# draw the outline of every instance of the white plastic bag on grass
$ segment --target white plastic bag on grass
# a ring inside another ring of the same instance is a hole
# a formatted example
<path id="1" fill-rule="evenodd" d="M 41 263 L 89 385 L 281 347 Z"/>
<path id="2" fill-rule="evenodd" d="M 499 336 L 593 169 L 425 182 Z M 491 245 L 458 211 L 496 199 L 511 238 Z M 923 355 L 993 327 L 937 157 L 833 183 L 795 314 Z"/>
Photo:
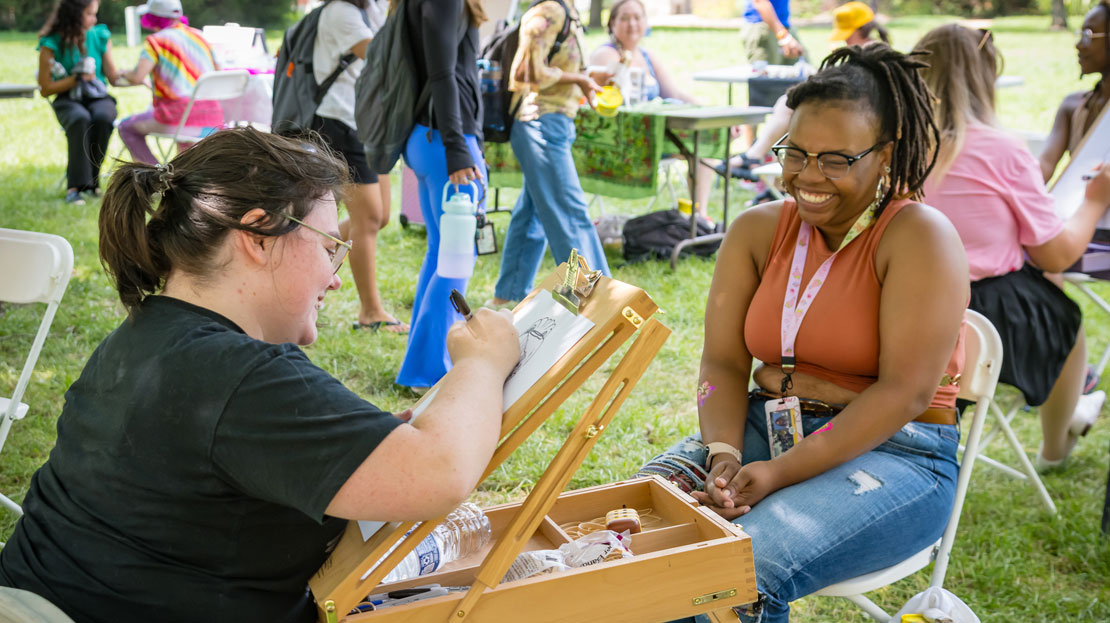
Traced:
<path id="1" fill-rule="evenodd" d="M 901 623 L 903 614 L 920 614 L 931 623 L 980 623 L 980 619 L 975 614 L 962 600 L 952 593 L 942 588 L 936 587 L 931 587 L 914 596 L 890 619 L 888 623 Z"/>

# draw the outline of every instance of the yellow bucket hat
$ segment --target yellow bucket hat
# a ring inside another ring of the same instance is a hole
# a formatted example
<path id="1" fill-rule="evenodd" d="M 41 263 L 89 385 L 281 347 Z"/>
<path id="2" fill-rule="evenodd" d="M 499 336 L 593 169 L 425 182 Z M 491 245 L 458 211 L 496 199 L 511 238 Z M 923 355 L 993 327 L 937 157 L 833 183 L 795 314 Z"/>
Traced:
<path id="1" fill-rule="evenodd" d="M 829 37 L 830 41 L 844 41 L 856 30 L 874 19 L 874 13 L 867 4 L 857 1 L 851 1 L 834 10 L 834 30 Z"/>

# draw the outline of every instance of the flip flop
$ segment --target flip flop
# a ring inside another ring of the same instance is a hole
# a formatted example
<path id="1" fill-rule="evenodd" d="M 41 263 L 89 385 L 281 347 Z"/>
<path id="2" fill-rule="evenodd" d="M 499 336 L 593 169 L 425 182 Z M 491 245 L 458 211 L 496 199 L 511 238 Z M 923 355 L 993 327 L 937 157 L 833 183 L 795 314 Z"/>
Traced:
<path id="1" fill-rule="evenodd" d="M 351 329 L 357 331 L 365 328 L 373 332 L 378 332 L 384 326 L 399 326 L 403 324 L 400 320 L 394 320 L 392 321 L 378 321 L 367 323 L 354 322 Z M 407 331 L 403 332 L 391 331 L 385 331 L 389 333 L 395 333 L 401 335 L 407 334 Z"/>

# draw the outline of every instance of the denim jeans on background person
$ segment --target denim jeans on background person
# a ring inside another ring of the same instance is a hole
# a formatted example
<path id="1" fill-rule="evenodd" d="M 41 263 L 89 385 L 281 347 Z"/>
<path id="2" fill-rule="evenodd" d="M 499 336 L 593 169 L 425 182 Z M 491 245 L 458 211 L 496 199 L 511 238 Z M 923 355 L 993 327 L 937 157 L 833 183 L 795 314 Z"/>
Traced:
<path id="1" fill-rule="evenodd" d="M 430 387 L 446 374 L 452 365 L 445 344 L 448 328 L 462 317 L 452 306 L 449 300 L 450 291 L 455 288 L 465 295 L 468 278 L 445 278 L 436 273 L 440 235 L 440 218 L 443 212 L 442 201 L 444 187 L 448 180 L 446 153 L 439 130 L 431 130 L 431 141 L 428 140 L 429 127 L 416 123 L 403 152 L 406 164 L 412 169 L 418 181 L 421 212 L 424 218 L 427 238 L 426 254 L 418 277 L 406 352 L 396 380 L 397 384 L 409 387 Z M 475 164 L 482 171 L 484 179 L 488 181 L 488 172 L 477 138 L 473 135 L 464 135 L 468 149 Z M 458 191 L 473 195 L 473 189 L 469 185 L 458 187 Z M 480 204 L 484 206 L 484 195 Z"/>
<path id="2" fill-rule="evenodd" d="M 52 106 L 58 120 L 66 134 L 67 144 L 67 180 L 68 188 L 74 188 L 79 191 L 98 189 L 100 172 L 114 126 L 114 121 L 117 115 L 116 102 L 114 98 L 108 97 L 78 101 L 70 98 L 64 93 L 54 99 Z"/>
<path id="3" fill-rule="evenodd" d="M 837 582 L 888 567 L 926 548 L 941 537 L 953 506 L 958 468 L 956 457 L 959 434 L 957 426 L 911 422 L 876 449 L 810 479 L 775 492 L 756 504 L 749 513 L 734 520 L 752 537 L 761 610 L 758 606 L 740 614 L 742 622 L 783 623 L 789 620 L 789 603 Z M 751 399 L 744 439 L 743 464 L 770 459 L 763 399 Z M 685 439 L 651 461 L 668 463 L 667 456 L 703 465 L 708 454 L 698 434 Z M 828 423 L 831 418 L 802 416 L 806 436 Z M 701 614 L 674 623 L 709 621 Z"/>
<path id="4" fill-rule="evenodd" d="M 567 261 L 572 248 L 576 248 L 592 270 L 601 270 L 604 275 L 611 276 L 600 239 L 588 213 L 588 207 L 571 154 L 571 148 L 576 136 L 574 121 L 563 114 L 549 113 L 531 121 L 515 121 L 512 127 L 510 142 L 523 174 L 522 190 L 513 209 L 503 248 L 499 277 L 495 289 L 497 298 L 519 301 L 531 291 L 547 245 L 551 246 L 552 254 L 556 265 Z"/>

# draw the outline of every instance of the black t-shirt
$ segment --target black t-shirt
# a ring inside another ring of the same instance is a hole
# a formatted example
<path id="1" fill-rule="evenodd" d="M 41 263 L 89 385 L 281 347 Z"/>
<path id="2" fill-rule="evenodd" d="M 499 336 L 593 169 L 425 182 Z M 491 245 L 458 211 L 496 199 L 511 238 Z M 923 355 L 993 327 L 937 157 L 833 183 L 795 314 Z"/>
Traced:
<path id="1" fill-rule="evenodd" d="M 250 338 L 229 320 L 213 312 L 170 298 L 153 296 L 100 344 L 69 392 L 59 420 L 57 442 L 47 462 L 33 476 L 20 521 L 0 557 L 0 583 L 42 594 L 79 623 L 141 621 L 228 623 L 313 621 L 316 617 L 306 585 L 346 526 L 345 521 L 325 516 L 326 507 L 345 481 L 400 421 L 353 394 L 291 344 L 274 345 Z"/>

